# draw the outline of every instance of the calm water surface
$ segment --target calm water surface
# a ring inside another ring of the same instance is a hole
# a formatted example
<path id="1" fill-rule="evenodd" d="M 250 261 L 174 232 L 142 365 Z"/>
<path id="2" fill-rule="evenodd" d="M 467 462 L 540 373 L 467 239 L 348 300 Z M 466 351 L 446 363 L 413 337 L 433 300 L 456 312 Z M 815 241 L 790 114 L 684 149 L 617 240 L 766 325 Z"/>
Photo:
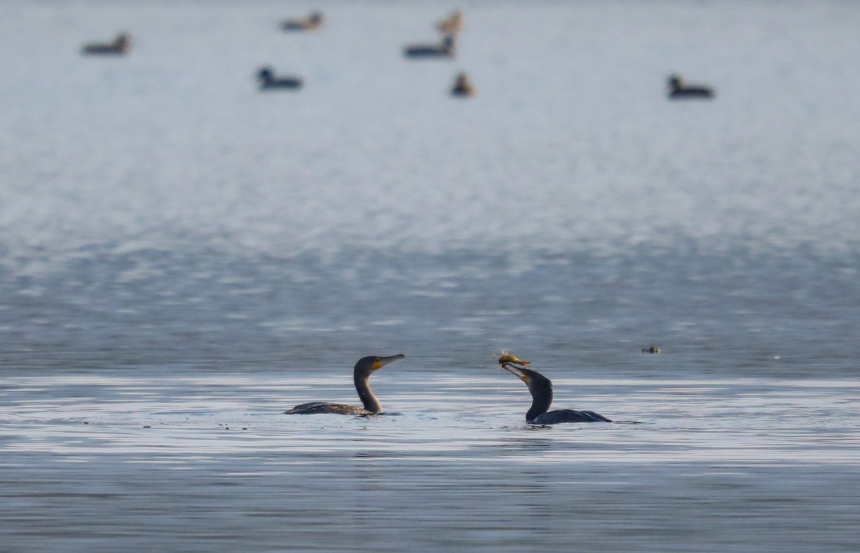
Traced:
<path id="1" fill-rule="evenodd" d="M 463 6 L 467 23 L 455 61 L 405 62 L 401 45 L 436 38 L 432 24 L 455 6 L 436 2 L 153 2 L 6 2 L 0 5 L 0 384 L 0 551 L 496 551 L 857 551 L 860 546 L 860 413 L 858 407 L 860 220 L 860 101 L 860 6 L 850 2 L 473 2 Z M 557 406 L 595 410 L 618 423 L 532 428 L 523 422 L 529 395 L 523 383 L 496 368 L 492 353 L 509 348 L 554 380 Z M 304 401 L 357 402 L 349 373 L 359 356 L 406 353 L 407 357 L 374 375 L 373 386 L 389 414 L 376 418 L 286 417 L 282 411 Z M 717 87 L 714 102 L 669 103 L 663 81 L 672 71 Z M 124 59 L 84 59 L 78 47 L 122 30 L 133 35 L 134 52 Z M 252 75 L 264 63 L 306 79 L 300 93 L 259 94 Z M 280 33 L 277 21 L 319 7 L 328 16 L 325 28 L 311 36 Z M 477 98 L 458 102 L 445 94 L 457 72 L 466 70 L 479 89 Z M 663 348 L 659 356 L 639 353 L 652 343 Z"/>

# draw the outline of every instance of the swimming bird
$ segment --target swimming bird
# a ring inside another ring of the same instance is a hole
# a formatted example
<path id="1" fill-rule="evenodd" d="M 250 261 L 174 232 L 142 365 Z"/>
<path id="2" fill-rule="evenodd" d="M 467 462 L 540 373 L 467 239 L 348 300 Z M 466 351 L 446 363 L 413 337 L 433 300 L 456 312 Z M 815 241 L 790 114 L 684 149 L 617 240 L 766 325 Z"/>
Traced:
<path id="1" fill-rule="evenodd" d="M 531 424 L 549 425 L 558 423 L 573 422 L 612 422 L 612 421 L 592 411 L 579 411 L 568 409 L 548 411 L 553 399 L 552 382 L 536 371 L 524 367 L 530 362 L 520 360 L 504 351 L 498 359 L 500 366 L 518 377 L 527 385 L 533 400 L 532 406 L 526 414 L 526 421 Z"/>
<path id="2" fill-rule="evenodd" d="M 680 75 L 674 74 L 669 77 L 667 82 L 668 86 L 668 97 L 671 99 L 696 99 L 694 98 L 708 99 L 714 97 L 714 91 L 710 86 L 687 84 Z"/>
<path id="3" fill-rule="evenodd" d="M 360 415 L 364 416 L 382 413 L 382 405 L 372 391 L 369 384 L 369 377 L 376 371 L 390 363 L 406 357 L 402 354 L 386 357 L 370 356 L 359 359 L 354 368 L 354 383 L 359 396 L 363 404 L 362 408 L 347 405 L 322 402 L 311 402 L 298 405 L 285 412 L 285 414 L 329 414 Z"/>
<path id="4" fill-rule="evenodd" d="M 86 55 L 123 55 L 129 52 L 131 47 L 130 37 L 125 33 L 121 33 L 116 36 L 112 42 L 108 43 L 97 43 L 85 44 L 82 48 L 82 53 Z"/>
<path id="5" fill-rule="evenodd" d="M 455 36 L 452 34 L 446 34 L 440 44 L 421 44 L 409 45 L 404 48 L 404 56 L 411 58 L 448 57 L 454 57 L 456 51 Z"/>
<path id="6" fill-rule="evenodd" d="M 447 17 L 439 21 L 436 26 L 438 30 L 444 34 L 449 34 L 453 35 L 462 31 L 463 25 L 463 14 L 460 10 L 456 10 Z"/>
<path id="7" fill-rule="evenodd" d="M 476 95 L 476 89 L 465 72 L 461 72 L 457 76 L 453 87 L 451 91 L 451 95 L 469 97 Z"/>
<path id="8" fill-rule="evenodd" d="M 302 87 L 303 83 L 299 77 L 283 77 L 279 78 L 275 77 L 271 68 L 269 67 L 262 67 L 257 74 L 257 78 L 260 90 L 281 89 L 297 89 Z"/>
<path id="9" fill-rule="evenodd" d="M 314 31 L 320 28 L 323 24 L 323 16 L 321 12 L 316 11 L 311 13 L 308 17 L 300 19 L 288 19 L 283 21 L 281 25 L 282 29 L 286 31 Z"/>
<path id="10" fill-rule="evenodd" d="M 642 353 L 658 354 L 660 353 L 660 349 L 658 346 L 652 345 L 648 348 L 644 348 L 642 349 Z"/>

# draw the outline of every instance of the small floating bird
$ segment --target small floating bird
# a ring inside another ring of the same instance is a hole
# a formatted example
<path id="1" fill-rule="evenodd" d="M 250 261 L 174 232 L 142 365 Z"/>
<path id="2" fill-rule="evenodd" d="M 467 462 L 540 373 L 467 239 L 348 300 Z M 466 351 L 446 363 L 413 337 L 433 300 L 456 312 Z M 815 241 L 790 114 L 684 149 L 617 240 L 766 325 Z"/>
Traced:
<path id="1" fill-rule="evenodd" d="M 125 55 L 130 51 L 131 45 L 130 37 L 125 33 L 121 33 L 116 36 L 112 42 L 108 43 L 97 43 L 85 44 L 82 48 L 82 53 L 86 55 Z"/>
<path id="2" fill-rule="evenodd" d="M 455 36 L 452 34 L 448 34 L 443 37 L 441 44 L 421 44 L 409 45 L 404 48 L 404 56 L 411 58 L 453 57 L 456 52 Z"/>
<path id="3" fill-rule="evenodd" d="M 548 425 L 569 422 L 612 422 L 612 421 L 592 411 L 579 411 L 567 409 L 548 411 L 553 399 L 552 382 L 536 371 L 525 368 L 530 362 L 520 360 L 504 350 L 498 360 L 500 366 L 518 377 L 527 385 L 533 400 L 532 406 L 526 414 L 526 421 L 531 424 Z"/>
<path id="4" fill-rule="evenodd" d="M 256 77 L 259 83 L 259 90 L 284 89 L 297 89 L 302 87 L 303 83 L 301 79 L 297 77 L 275 77 L 271 68 L 269 67 L 264 67 L 259 70 Z"/>
<path id="5" fill-rule="evenodd" d="M 652 345 L 648 348 L 643 348 L 641 353 L 659 354 L 661 349 L 657 346 Z"/>
<path id="6" fill-rule="evenodd" d="M 314 11 L 307 18 L 293 19 L 287 19 L 282 22 L 281 26 L 284 31 L 314 31 L 319 29 L 323 24 L 324 19 L 322 13 L 318 11 Z"/>
<path id="7" fill-rule="evenodd" d="M 378 414 L 383 412 L 381 404 L 370 388 L 369 377 L 376 371 L 390 363 L 406 357 L 402 354 L 386 357 L 369 356 L 359 359 L 354 368 L 354 383 L 359 396 L 363 404 L 363 408 L 346 405 L 321 402 L 312 402 L 298 405 L 285 412 L 285 414 L 335 414 L 369 416 Z"/>
<path id="8" fill-rule="evenodd" d="M 715 94 L 711 87 L 703 85 L 687 84 L 680 75 L 674 74 L 669 77 L 667 82 L 668 86 L 668 97 L 671 99 L 697 99 L 695 98 L 705 99 L 712 98 Z"/>
<path id="9" fill-rule="evenodd" d="M 456 10 L 447 17 L 439 21 L 436 26 L 439 31 L 446 35 L 454 35 L 462 31 L 463 25 L 463 15 L 460 10 Z"/>
<path id="10" fill-rule="evenodd" d="M 454 96 L 471 97 L 477 93 L 476 89 L 465 72 L 461 72 L 457 76 L 453 87 L 450 94 Z"/>

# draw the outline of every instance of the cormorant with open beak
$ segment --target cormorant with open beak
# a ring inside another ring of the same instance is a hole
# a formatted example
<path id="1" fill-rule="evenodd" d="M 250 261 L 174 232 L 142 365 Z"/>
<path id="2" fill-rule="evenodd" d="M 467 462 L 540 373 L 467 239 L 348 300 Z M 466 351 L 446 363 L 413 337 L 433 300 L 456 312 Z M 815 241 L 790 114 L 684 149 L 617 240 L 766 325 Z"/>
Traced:
<path id="1" fill-rule="evenodd" d="M 530 362 L 521 360 L 504 351 L 498 359 L 500 366 L 521 379 L 528 387 L 533 399 L 532 406 L 526 414 L 526 421 L 531 424 L 548 425 L 569 422 L 612 422 L 612 421 L 592 411 L 579 411 L 568 409 L 548 411 L 553 399 L 552 382 L 536 371 L 525 368 Z"/>

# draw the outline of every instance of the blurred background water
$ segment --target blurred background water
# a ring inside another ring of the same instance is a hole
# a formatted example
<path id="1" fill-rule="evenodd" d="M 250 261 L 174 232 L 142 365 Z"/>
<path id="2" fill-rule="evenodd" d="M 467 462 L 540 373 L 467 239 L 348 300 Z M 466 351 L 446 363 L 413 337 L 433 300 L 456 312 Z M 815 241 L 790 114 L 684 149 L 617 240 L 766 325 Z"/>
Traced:
<path id="1" fill-rule="evenodd" d="M 860 117 L 860 6 L 853 2 L 440 2 L 14 1 L 0 3 L 0 495 L 0 535 L 4 551 L 112 551 L 121 543 L 135 550 L 220 551 L 570 550 L 574 545 L 593 551 L 857 551 L 860 502 L 851 492 L 860 484 L 858 381 Z M 530 398 L 520 381 L 496 371 L 491 352 L 511 349 L 555 381 L 557 406 L 592 409 L 613 419 L 643 424 L 531 429 L 522 420 Z M 349 372 L 359 356 L 403 352 L 409 357 L 373 377 L 383 405 L 401 415 L 375 419 L 285 418 L 281 411 L 304 400 L 356 401 Z M 410 62 L 401 57 L 402 45 L 437 37 L 432 24 L 457 7 L 466 20 L 456 59 Z M 664 79 L 674 71 L 717 88 L 711 102 L 667 102 Z M 305 78 L 300 92 L 260 94 L 252 78 L 262 64 Z M 123 30 L 133 37 L 128 57 L 95 59 L 79 55 L 82 42 L 108 39 Z M 279 20 L 322 9 L 326 25 L 313 34 L 283 34 Z M 459 101 L 446 94 L 458 71 L 469 72 L 478 97 Z M 659 357 L 639 353 L 653 343 L 663 348 Z"/>

